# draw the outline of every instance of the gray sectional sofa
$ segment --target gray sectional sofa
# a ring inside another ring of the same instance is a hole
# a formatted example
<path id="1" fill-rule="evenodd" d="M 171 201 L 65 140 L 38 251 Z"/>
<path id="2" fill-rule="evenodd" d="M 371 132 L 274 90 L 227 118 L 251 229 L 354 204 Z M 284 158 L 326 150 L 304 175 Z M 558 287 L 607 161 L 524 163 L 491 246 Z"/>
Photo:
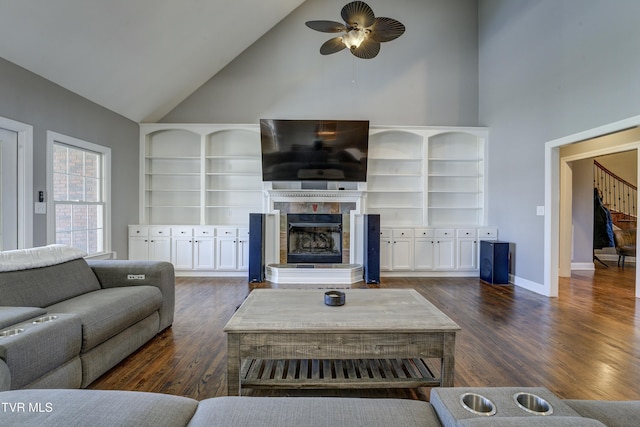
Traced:
<path id="1" fill-rule="evenodd" d="M 84 253 L 62 245 L 52 245 L 32 249 L 0 252 L 0 390 L 31 388 L 84 388 L 171 324 L 173 320 L 175 299 L 175 279 L 173 267 L 171 263 L 114 260 L 86 261 L 83 257 Z"/>
<path id="2" fill-rule="evenodd" d="M 562 401 L 553 397 L 546 389 L 485 388 L 479 389 L 443 388 L 431 390 L 431 403 L 411 400 L 307 397 L 223 397 L 207 399 L 200 402 L 184 397 L 142 392 L 90 390 L 20 390 L 0 392 L 0 425 L 46 427 L 66 427 L 71 425 L 111 427 L 189 427 L 212 426 L 245 427 L 344 427 L 348 426 L 391 427 L 515 426 L 600 427 L 604 425 L 612 427 L 637 426 L 640 419 L 640 402 Z M 515 390 L 523 390 L 543 396 L 551 401 L 555 411 L 552 415 L 540 415 L 528 413 L 514 406 L 511 397 Z M 470 392 L 489 396 L 499 409 L 493 416 L 473 414 L 460 406 L 458 397 Z"/>

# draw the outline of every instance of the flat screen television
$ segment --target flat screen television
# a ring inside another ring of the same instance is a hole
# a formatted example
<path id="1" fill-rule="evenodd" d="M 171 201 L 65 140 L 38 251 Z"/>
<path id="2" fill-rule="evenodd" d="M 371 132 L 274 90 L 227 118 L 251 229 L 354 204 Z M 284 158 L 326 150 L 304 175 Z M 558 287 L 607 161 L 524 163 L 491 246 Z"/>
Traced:
<path id="1" fill-rule="evenodd" d="M 366 182 L 369 127 L 369 121 L 359 120 L 298 120 L 260 119 L 263 181 L 341 181 Z"/>

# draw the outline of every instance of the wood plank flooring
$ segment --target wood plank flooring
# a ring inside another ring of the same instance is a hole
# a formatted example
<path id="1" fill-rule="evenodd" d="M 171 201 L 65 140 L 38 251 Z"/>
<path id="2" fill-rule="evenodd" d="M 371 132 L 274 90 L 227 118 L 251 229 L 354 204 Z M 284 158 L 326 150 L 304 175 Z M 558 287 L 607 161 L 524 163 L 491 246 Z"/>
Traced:
<path id="1" fill-rule="evenodd" d="M 482 283 L 476 278 L 384 278 L 381 288 L 414 288 L 461 326 L 456 342 L 455 386 L 545 386 L 562 398 L 622 400 L 640 399 L 640 302 L 635 297 L 635 267 L 617 268 L 614 262 L 609 269 L 597 266 L 596 272 L 575 272 L 570 279 L 561 279 L 559 298 L 547 298 L 515 286 L 493 286 Z M 178 278 L 176 286 L 176 308 L 174 324 L 91 385 L 92 389 L 120 389 L 166 393 L 200 399 L 226 395 L 226 336 L 221 330 L 251 289 L 244 278 Z M 269 391 L 269 394 L 381 397 L 427 399 L 429 389 Z M 248 390 L 249 395 L 265 395 L 266 391 Z"/>

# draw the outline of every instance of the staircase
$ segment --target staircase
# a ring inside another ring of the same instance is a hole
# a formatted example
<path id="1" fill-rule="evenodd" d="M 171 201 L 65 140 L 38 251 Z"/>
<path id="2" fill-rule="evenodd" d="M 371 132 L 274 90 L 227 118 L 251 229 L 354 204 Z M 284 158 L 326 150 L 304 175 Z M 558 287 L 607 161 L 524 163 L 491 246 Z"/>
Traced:
<path id="1" fill-rule="evenodd" d="M 611 214 L 613 224 L 622 229 L 627 229 L 636 228 L 637 214 L 637 187 L 629 183 L 616 175 L 594 160 L 594 187 L 598 189 L 602 197 L 603 204 L 608 208 Z"/>

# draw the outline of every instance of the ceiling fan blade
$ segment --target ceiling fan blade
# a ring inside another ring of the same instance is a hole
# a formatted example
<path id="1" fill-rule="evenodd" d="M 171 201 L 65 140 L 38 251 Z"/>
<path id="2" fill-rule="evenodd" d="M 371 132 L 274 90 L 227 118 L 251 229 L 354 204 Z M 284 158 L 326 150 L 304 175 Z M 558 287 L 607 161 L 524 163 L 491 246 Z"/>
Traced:
<path id="1" fill-rule="evenodd" d="M 374 24 L 375 20 L 375 16 L 371 7 L 364 2 L 360 1 L 355 1 L 350 3 L 349 3 L 342 8 L 341 15 L 344 21 L 351 27 L 366 28 Z"/>
<path id="2" fill-rule="evenodd" d="M 351 53 L 355 56 L 362 59 L 371 59 L 377 56 L 380 50 L 380 43 L 374 40 L 368 39 L 363 42 L 358 48 L 350 49 Z"/>
<path id="3" fill-rule="evenodd" d="M 321 20 L 317 20 L 315 21 L 307 21 L 305 24 L 310 28 L 317 31 L 330 33 L 345 32 L 347 27 L 341 23 L 333 21 Z"/>
<path id="4" fill-rule="evenodd" d="M 369 37 L 378 42 L 385 42 L 393 40 L 401 36 L 405 31 L 405 26 L 395 19 L 383 17 L 378 17 L 370 29 L 371 31 Z"/>
<path id="5" fill-rule="evenodd" d="M 335 53 L 340 51 L 346 48 L 346 47 L 342 40 L 342 37 L 335 37 L 325 42 L 320 48 L 320 53 L 323 55 L 327 55 Z"/>

